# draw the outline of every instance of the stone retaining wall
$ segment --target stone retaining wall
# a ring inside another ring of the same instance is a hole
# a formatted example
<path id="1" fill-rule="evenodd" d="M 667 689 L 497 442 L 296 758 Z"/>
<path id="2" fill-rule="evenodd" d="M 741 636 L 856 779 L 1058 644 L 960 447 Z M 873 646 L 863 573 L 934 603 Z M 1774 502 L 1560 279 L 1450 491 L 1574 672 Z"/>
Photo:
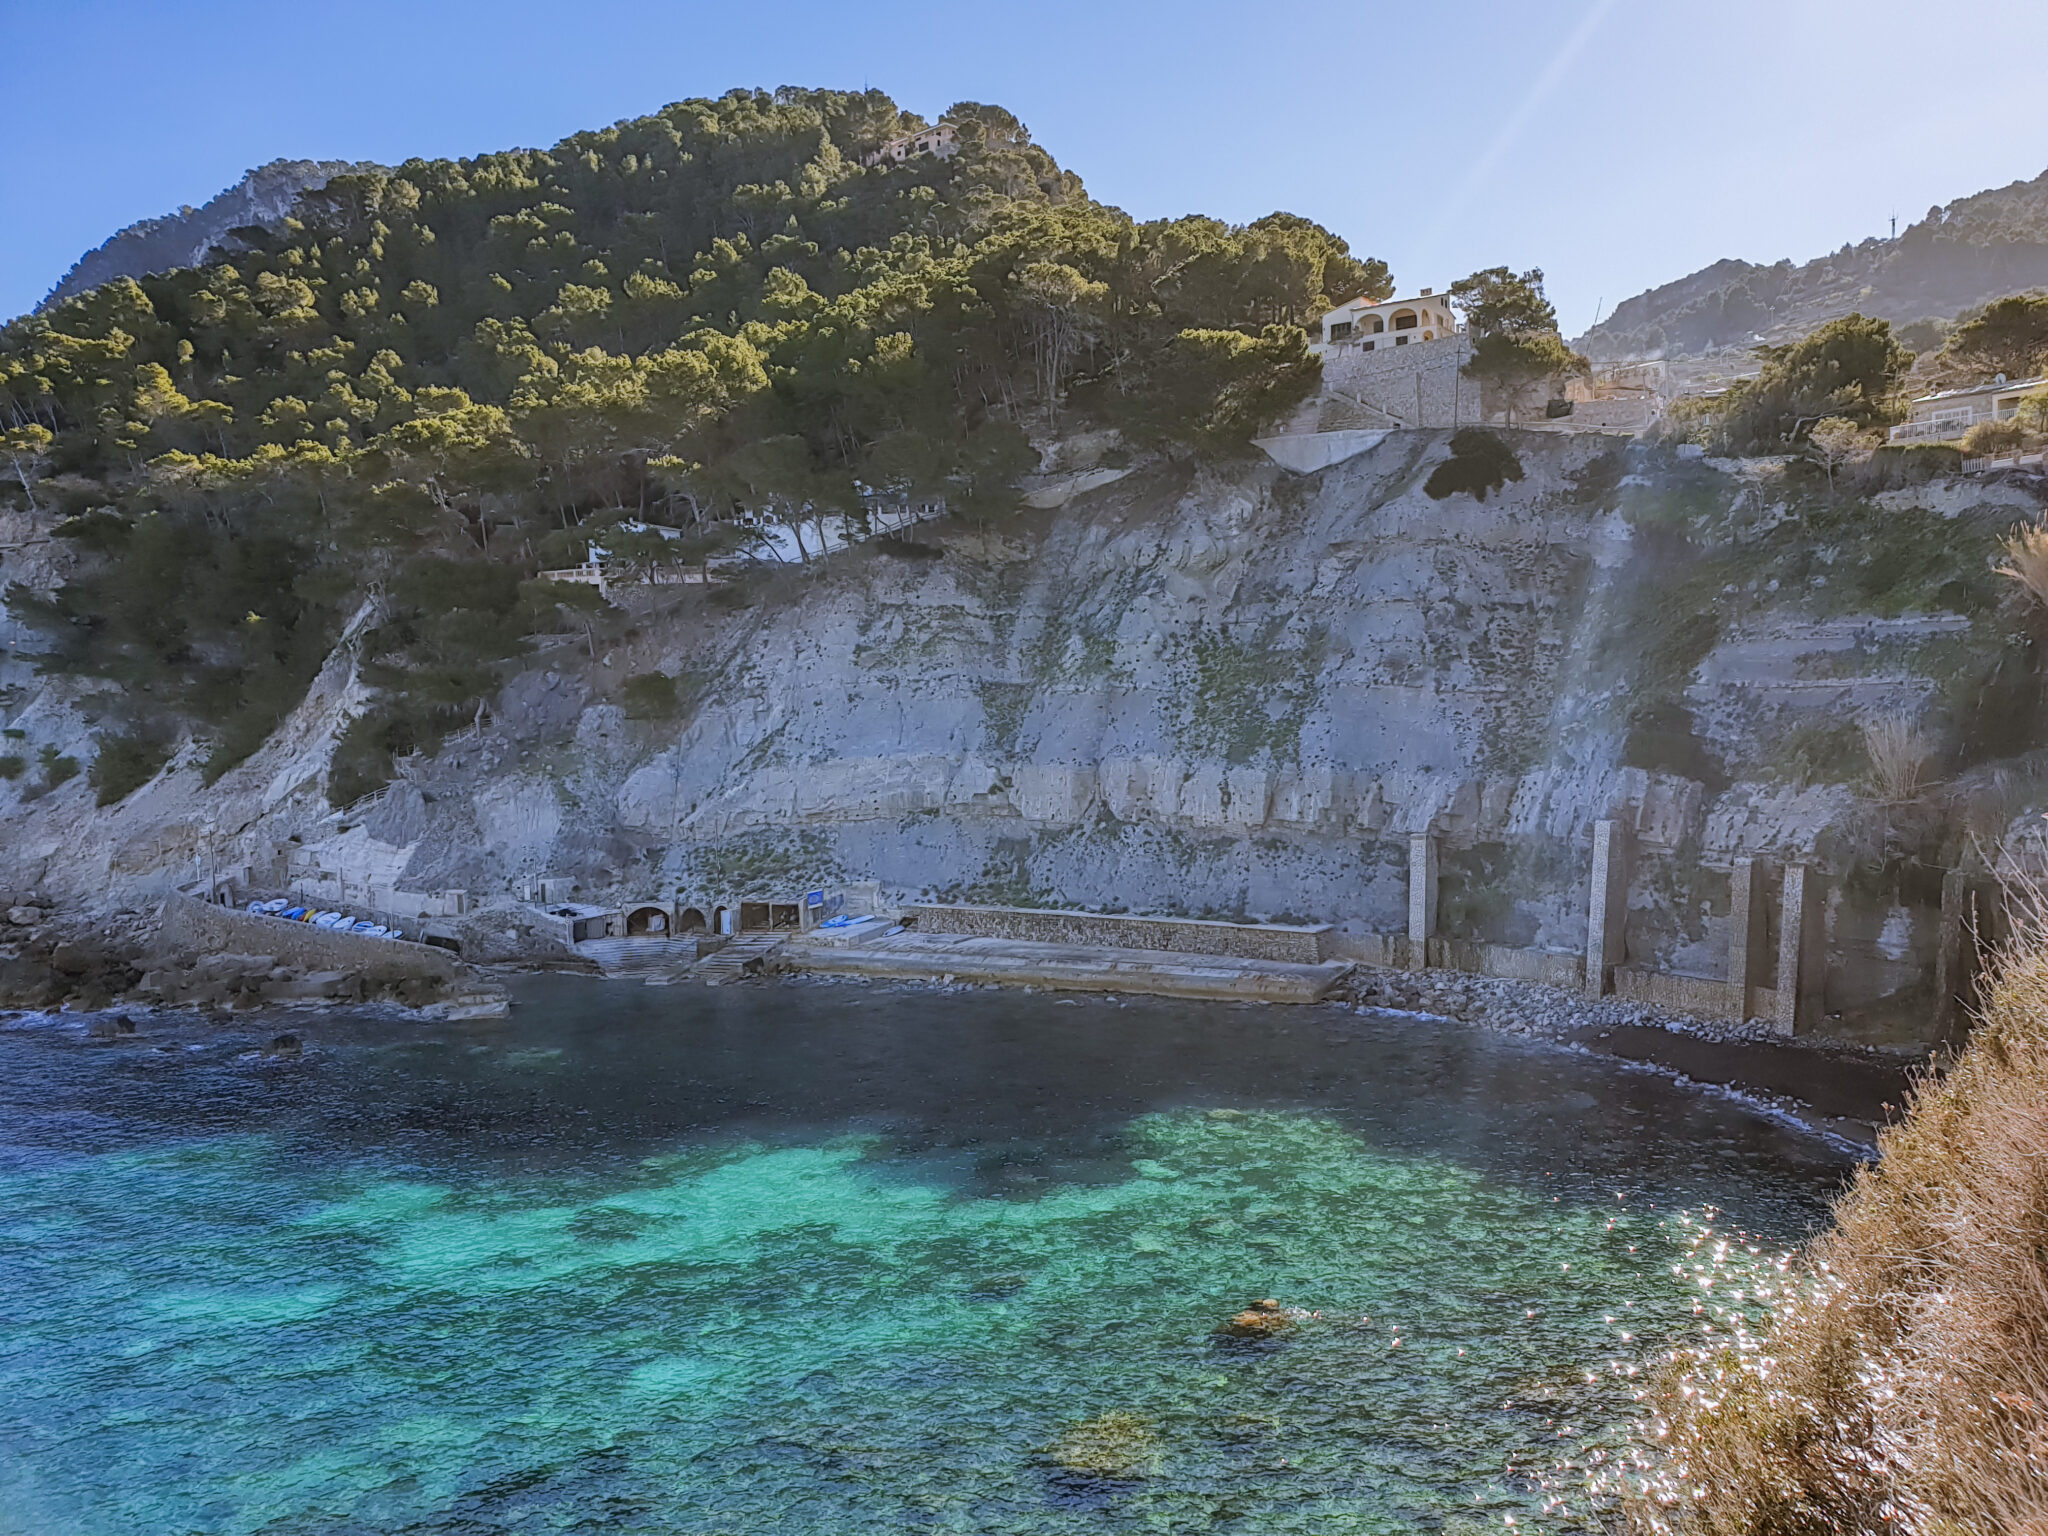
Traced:
<path id="1" fill-rule="evenodd" d="M 1778 994 L 1774 988 L 1750 985 L 1746 1009 L 1738 1000 L 1733 986 L 1725 980 L 1657 972 L 1634 966 L 1620 966 L 1611 973 L 1615 996 L 1690 1016 L 1740 1023 L 1749 1018 L 1776 1019 Z"/>
<path id="2" fill-rule="evenodd" d="M 1210 920 L 1139 917 L 1071 911 L 953 905 L 925 905 L 912 908 L 920 933 L 947 933 L 1048 943 L 1214 955 L 1302 964 L 1318 964 L 1332 957 L 1330 925 L 1237 924 Z"/>
<path id="3" fill-rule="evenodd" d="M 1584 957 L 1578 954 L 1435 937 L 1429 941 L 1432 967 L 1475 975 L 1577 989 L 1584 984 Z"/>
<path id="4" fill-rule="evenodd" d="M 156 945 L 165 950 L 271 955 L 279 963 L 313 971 L 342 970 L 375 981 L 393 981 L 422 976 L 449 982 L 466 973 L 461 961 L 443 949 L 407 941 L 362 934 L 332 932 L 172 894 L 164 905 Z"/>

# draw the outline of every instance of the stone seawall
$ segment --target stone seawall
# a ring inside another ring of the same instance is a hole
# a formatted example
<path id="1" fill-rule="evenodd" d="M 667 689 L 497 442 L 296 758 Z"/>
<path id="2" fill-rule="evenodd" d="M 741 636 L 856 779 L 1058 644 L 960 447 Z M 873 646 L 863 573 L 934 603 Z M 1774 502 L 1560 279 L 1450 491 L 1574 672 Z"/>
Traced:
<path id="1" fill-rule="evenodd" d="M 1062 944 L 1207 955 L 1313 965 L 1331 958 L 1331 927 L 1233 923 L 1213 920 L 1152 918 L 1073 911 L 957 905 L 925 905 L 913 907 L 918 931 Z"/>
<path id="2" fill-rule="evenodd" d="M 166 898 L 156 944 L 164 950 L 270 955 L 279 963 L 313 971 L 342 970 L 378 983 L 423 976 L 447 983 L 467 974 L 459 959 L 436 947 L 369 935 L 333 932 L 198 901 L 178 893 Z"/>

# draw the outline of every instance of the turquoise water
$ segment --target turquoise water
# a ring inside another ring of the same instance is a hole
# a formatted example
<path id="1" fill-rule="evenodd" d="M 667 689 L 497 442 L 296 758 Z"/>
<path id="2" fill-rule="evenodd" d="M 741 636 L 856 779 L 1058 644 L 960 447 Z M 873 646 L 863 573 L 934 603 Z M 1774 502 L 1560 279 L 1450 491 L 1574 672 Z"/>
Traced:
<path id="1" fill-rule="evenodd" d="M 1638 1361 L 1701 1324 L 1691 1278 L 1673 1273 L 1717 1207 L 1739 1277 L 1809 1231 L 1844 1167 L 1837 1153 L 1731 1104 L 1685 1095 L 1654 1077 L 1445 1024 L 1286 1010 L 783 987 L 705 991 L 539 981 L 507 1025 L 422 1027 L 338 1014 L 305 1023 L 302 1059 L 253 1055 L 277 1024 L 216 1034 L 151 1022 L 135 1043 L 88 1042 L 77 1028 L 33 1020 L 0 1031 L 0 1532 L 57 1533 L 1401 1531 L 1586 1523 L 1585 1475 L 1619 1443 Z M 1218 1339 L 1219 1324 L 1264 1296 L 1292 1309 L 1293 1325 L 1268 1344 Z M 1110 1465 L 1074 1452 L 1104 1415 L 1119 1415 Z"/>

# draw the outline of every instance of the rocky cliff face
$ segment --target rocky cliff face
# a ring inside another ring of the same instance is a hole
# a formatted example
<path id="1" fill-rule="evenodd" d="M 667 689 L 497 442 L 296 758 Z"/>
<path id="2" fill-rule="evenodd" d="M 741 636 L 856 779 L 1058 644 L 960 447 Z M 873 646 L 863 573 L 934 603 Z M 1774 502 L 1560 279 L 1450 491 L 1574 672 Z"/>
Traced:
<path id="1" fill-rule="evenodd" d="M 1997 605 L 1996 540 L 2035 500 L 2016 486 L 1926 486 L 1828 502 L 1781 465 L 1713 466 L 1602 438 L 1509 435 L 1525 474 L 1487 496 L 1425 494 L 1447 435 L 1416 431 L 1311 476 L 1259 462 L 1143 470 L 1062 508 L 989 531 L 947 526 L 911 548 L 881 540 L 818 568 L 763 577 L 742 592 L 640 591 L 636 632 L 610 657 L 565 645 L 508 682 L 495 718 L 354 815 L 329 817 L 322 797 L 325 753 L 363 694 L 345 646 L 277 740 L 210 790 L 179 765 L 117 807 L 96 811 L 79 781 L 25 800 L 21 780 L 0 788 L 0 839 L 28 882 L 130 903 L 211 867 L 310 868 L 423 893 L 463 888 L 488 906 L 543 874 L 626 900 L 873 880 L 901 895 L 1334 921 L 1355 934 L 1403 927 L 1407 833 L 1431 829 L 1444 837 L 1443 927 L 1456 937 L 1565 950 L 1582 947 L 1591 823 L 1617 815 L 1635 831 L 1630 955 L 1664 968 L 1714 975 L 1726 953 L 1727 861 L 1744 853 L 1808 859 L 1828 872 L 1831 1009 L 1905 1007 L 1930 971 L 1941 868 L 2033 804 L 2040 714 L 2026 625 Z M 1883 801 L 1859 726 L 1879 719 L 1919 730 L 1944 791 Z M 611 697 L 625 675 L 660 668 L 684 680 L 687 709 L 673 721 L 630 720 Z M 16 717 L 34 734 L 60 732 L 90 701 L 47 690 Z M 473 922 L 482 950 L 519 940 L 508 909 Z"/>
<path id="2" fill-rule="evenodd" d="M 335 176 L 375 168 L 367 163 L 279 159 L 254 170 L 203 205 L 128 226 L 85 255 L 67 272 L 38 309 L 120 277 L 138 278 L 151 273 L 200 265 L 231 231 L 244 226 L 277 224 L 289 214 L 302 191 L 323 186 Z"/>

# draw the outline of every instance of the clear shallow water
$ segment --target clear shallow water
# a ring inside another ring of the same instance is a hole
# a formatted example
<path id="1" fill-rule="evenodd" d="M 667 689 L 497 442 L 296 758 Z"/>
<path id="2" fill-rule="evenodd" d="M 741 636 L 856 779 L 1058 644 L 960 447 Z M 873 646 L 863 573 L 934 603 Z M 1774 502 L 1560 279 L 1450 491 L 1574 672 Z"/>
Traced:
<path id="1" fill-rule="evenodd" d="M 421 1026 L 340 1014 L 215 1031 L 150 1023 L 138 1042 L 89 1042 L 76 1027 L 28 1021 L 0 1034 L 0 1533 L 690 1532 L 1448 1531 L 1585 1521 L 1579 1475 L 1629 1413 L 1629 1365 L 1701 1324 L 1684 1260 L 1707 1207 L 1754 1236 L 1757 1266 L 1814 1228 L 1846 1167 L 1838 1153 L 1783 1126 L 1618 1065 L 1449 1025 L 1308 1010 L 805 987 L 651 989 L 553 978 L 533 982 L 509 1024 Z M 1063 1468 L 1055 1450 L 1079 1422 L 1124 1413 L 1122 1476 Z M 1219 1345 L 1217 1325 L 1260 1296 L 1305 1313 L 1278 1348 Z M 296 1061 L 248 1053 L 279 1026 L 308 1042 Z"/>

